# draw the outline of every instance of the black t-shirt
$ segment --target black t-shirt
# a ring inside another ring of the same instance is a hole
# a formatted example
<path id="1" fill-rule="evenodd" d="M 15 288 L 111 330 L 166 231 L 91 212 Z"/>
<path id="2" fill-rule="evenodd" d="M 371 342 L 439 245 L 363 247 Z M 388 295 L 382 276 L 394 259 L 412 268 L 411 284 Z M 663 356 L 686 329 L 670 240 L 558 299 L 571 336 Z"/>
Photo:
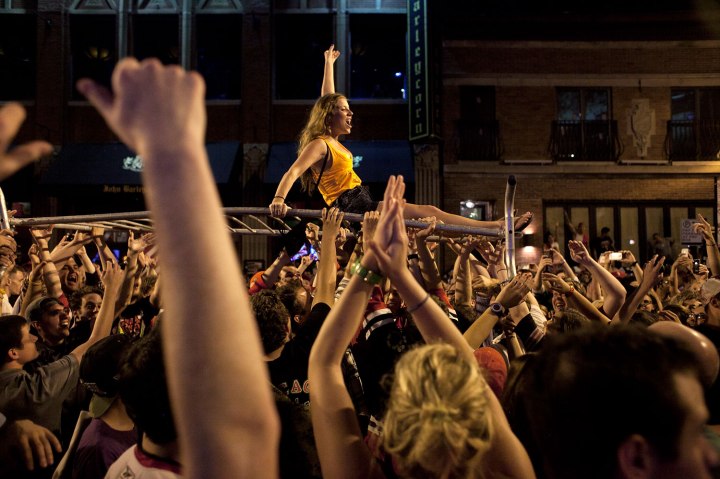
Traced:
<path id="1" fill-rule="evenodd" d="M 293 403 L 305 405 L 309 403 L 308 367 L 310 353 L 314 342 L 324 321 L 330 312 L 330 306 L 324 303 L 314 305 L 308 317 L 298 332 L 285 346 L 280 356 L 276 359 L 267 363 L 269 370 L 271 383 L 290 398 Z"/>

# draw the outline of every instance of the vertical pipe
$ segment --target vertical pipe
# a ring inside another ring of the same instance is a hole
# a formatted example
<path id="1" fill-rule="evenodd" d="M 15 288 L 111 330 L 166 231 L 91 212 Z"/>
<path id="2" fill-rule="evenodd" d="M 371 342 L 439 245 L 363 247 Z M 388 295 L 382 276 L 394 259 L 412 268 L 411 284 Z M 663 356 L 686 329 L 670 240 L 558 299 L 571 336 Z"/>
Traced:
<path id="1" fill-rule="evenodd" d="M 514 201 L 516 185 L 516 180 L 514 175 L 509 175 L 507 182 L 505 197 L 505 216 L 506 262 L 508 279 L 512 279 L 516 274 L 515 251 L 514 222 Z"/>

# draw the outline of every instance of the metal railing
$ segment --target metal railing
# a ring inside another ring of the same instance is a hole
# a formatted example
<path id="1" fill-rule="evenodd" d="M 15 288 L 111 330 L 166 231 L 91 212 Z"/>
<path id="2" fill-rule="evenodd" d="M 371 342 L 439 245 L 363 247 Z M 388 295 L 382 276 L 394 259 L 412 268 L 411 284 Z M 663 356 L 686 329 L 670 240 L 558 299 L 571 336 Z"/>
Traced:
<path id="1" fill-rule="evenodd" d="M 621 154 L 623 149 L 617 134 L 617 122 L 613 120 L 601 120 L 561 121 L 552 121 L 550 141 L 548 148 L 549 155 L 556 161 L 617 161 Z"/>
<path id="2" fill-rule="evenodd" d="M 459 120 L 456 125 L 459 144 L 458 159 L 465 161 L 489 161 L 496 162 L 501 160 L 504 151 L 500 135 L 499 124 L 497 120 Z"/>
<path id="3" fill-rule="evenodd" d="M 720 120 L 669 120 L 667 124 L 665 143 L 665 154 L 670 161 L 704 161 L 717 159 L 720 151 Z"/>

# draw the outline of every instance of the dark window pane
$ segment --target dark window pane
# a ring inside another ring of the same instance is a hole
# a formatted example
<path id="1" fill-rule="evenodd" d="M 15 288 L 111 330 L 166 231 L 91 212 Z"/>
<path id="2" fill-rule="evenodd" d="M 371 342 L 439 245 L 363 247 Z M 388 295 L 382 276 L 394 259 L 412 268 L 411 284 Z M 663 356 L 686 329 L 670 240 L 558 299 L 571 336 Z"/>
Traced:
<path id="1" fill-rule="evenodd" d="M 179 16 L 173 15 L 143 14 L 145 15 L 133 15 L 132 20 L 132 34 L 133 55 L 140 60 L 148 58 L 158 58 L 164 64 L 180 64 L 179 29 Z"/>
<path id="2" fill-rule="evenodd" d="M 467 120 L 495 120 L 495 88 L 490 86 L 460 86 L 460 96 L 461 118 Z"/>
<path id="3" fill-rule="evenodd" d="M 206 99 L 239 99 L 241 91 L 241 56 L 239 47 L 242 43 L 242 16 L 235 14 L 226 15 L 196 15 L 197 41 L 197 70 L 204 76 L 207 86 Z"/>
<path id="4" fill-rule="evenodd" d="M 581 108 L 580 99 L 580 90 L 558 90 L 557 97 L 557 119 L 564 121 L 576 121 L 580 119 Z"/>
<path id="5" fill-rule="evenodd" d="M 333 16 L 328 14 L 280 14 L 275 16 L 274 34 L 275 54 L 275 99 L 314 99 L 320 97 L 323 73 L 324 58 L 323 53 L 333 41 Z"/>
<path id="6" fill-rule="evenodd" d="M 699 110 L 698 115 L 700 120 L 711 120 L 720 119 L 720 89 L 713 88 L 699 89 Z"/>
<path id="7" fill-rule="evenodd" d="M 72 71 L 72 99 L 85 99 L 74 87 L 76 81 L 81 78 L 90 78 L 105 86 L 110 88 L 110 81 L 113 68 L 117 61 L 116 50 L 116 24 L 115 17 L 110 15 L 70 15 Z"/>
<path id="8" fill-rule="evenodd" d="M 407 90 L 406 81 L 406 16 L 389 14 L 356 14 L 350 16 L 351 51 L 350 60 L 350 95 L 352 99 L 375 98 L 386 98 L 405 99 Z"/>
<path id="9" fill-rule="evenodd" d="M 585 93 L 585 120 L 608 120 L 609 102 L 609 92 L 606 90 L 587 90 Z"/>
<path id="10" fill-rule="evenodd" d="M 34 15 L 27 14 L 5 14 L 0 16 L 0 100 L 28 100 L 35 98 L 36 42 L 36 19 Z"/>
<path id="11" fill-rule="evenodd" d="M 672 120 L 679 120 L 690 121 L 695 119 L 695 92 L 694 88 L 689 90 L 672 90 L 671 95 L 671 100 Z"/>

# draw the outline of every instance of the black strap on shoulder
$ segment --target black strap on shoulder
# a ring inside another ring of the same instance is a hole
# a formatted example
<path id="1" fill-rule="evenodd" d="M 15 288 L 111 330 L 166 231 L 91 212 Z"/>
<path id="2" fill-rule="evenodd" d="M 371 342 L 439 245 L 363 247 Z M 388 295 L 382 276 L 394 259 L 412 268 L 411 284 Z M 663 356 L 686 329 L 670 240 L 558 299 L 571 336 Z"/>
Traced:
<path id="1" fill-rule="evenodd" d="M 315 190 L 319 190 L 319 184 L 321 180 L 323 174 L 326 168 L 327 162 L 329 158 L 330 152 L 330 148 L 328 143 L 324 140 L 323 140 L 326 144 L 326 152 L 321 170 L 315 185 Z"/>

